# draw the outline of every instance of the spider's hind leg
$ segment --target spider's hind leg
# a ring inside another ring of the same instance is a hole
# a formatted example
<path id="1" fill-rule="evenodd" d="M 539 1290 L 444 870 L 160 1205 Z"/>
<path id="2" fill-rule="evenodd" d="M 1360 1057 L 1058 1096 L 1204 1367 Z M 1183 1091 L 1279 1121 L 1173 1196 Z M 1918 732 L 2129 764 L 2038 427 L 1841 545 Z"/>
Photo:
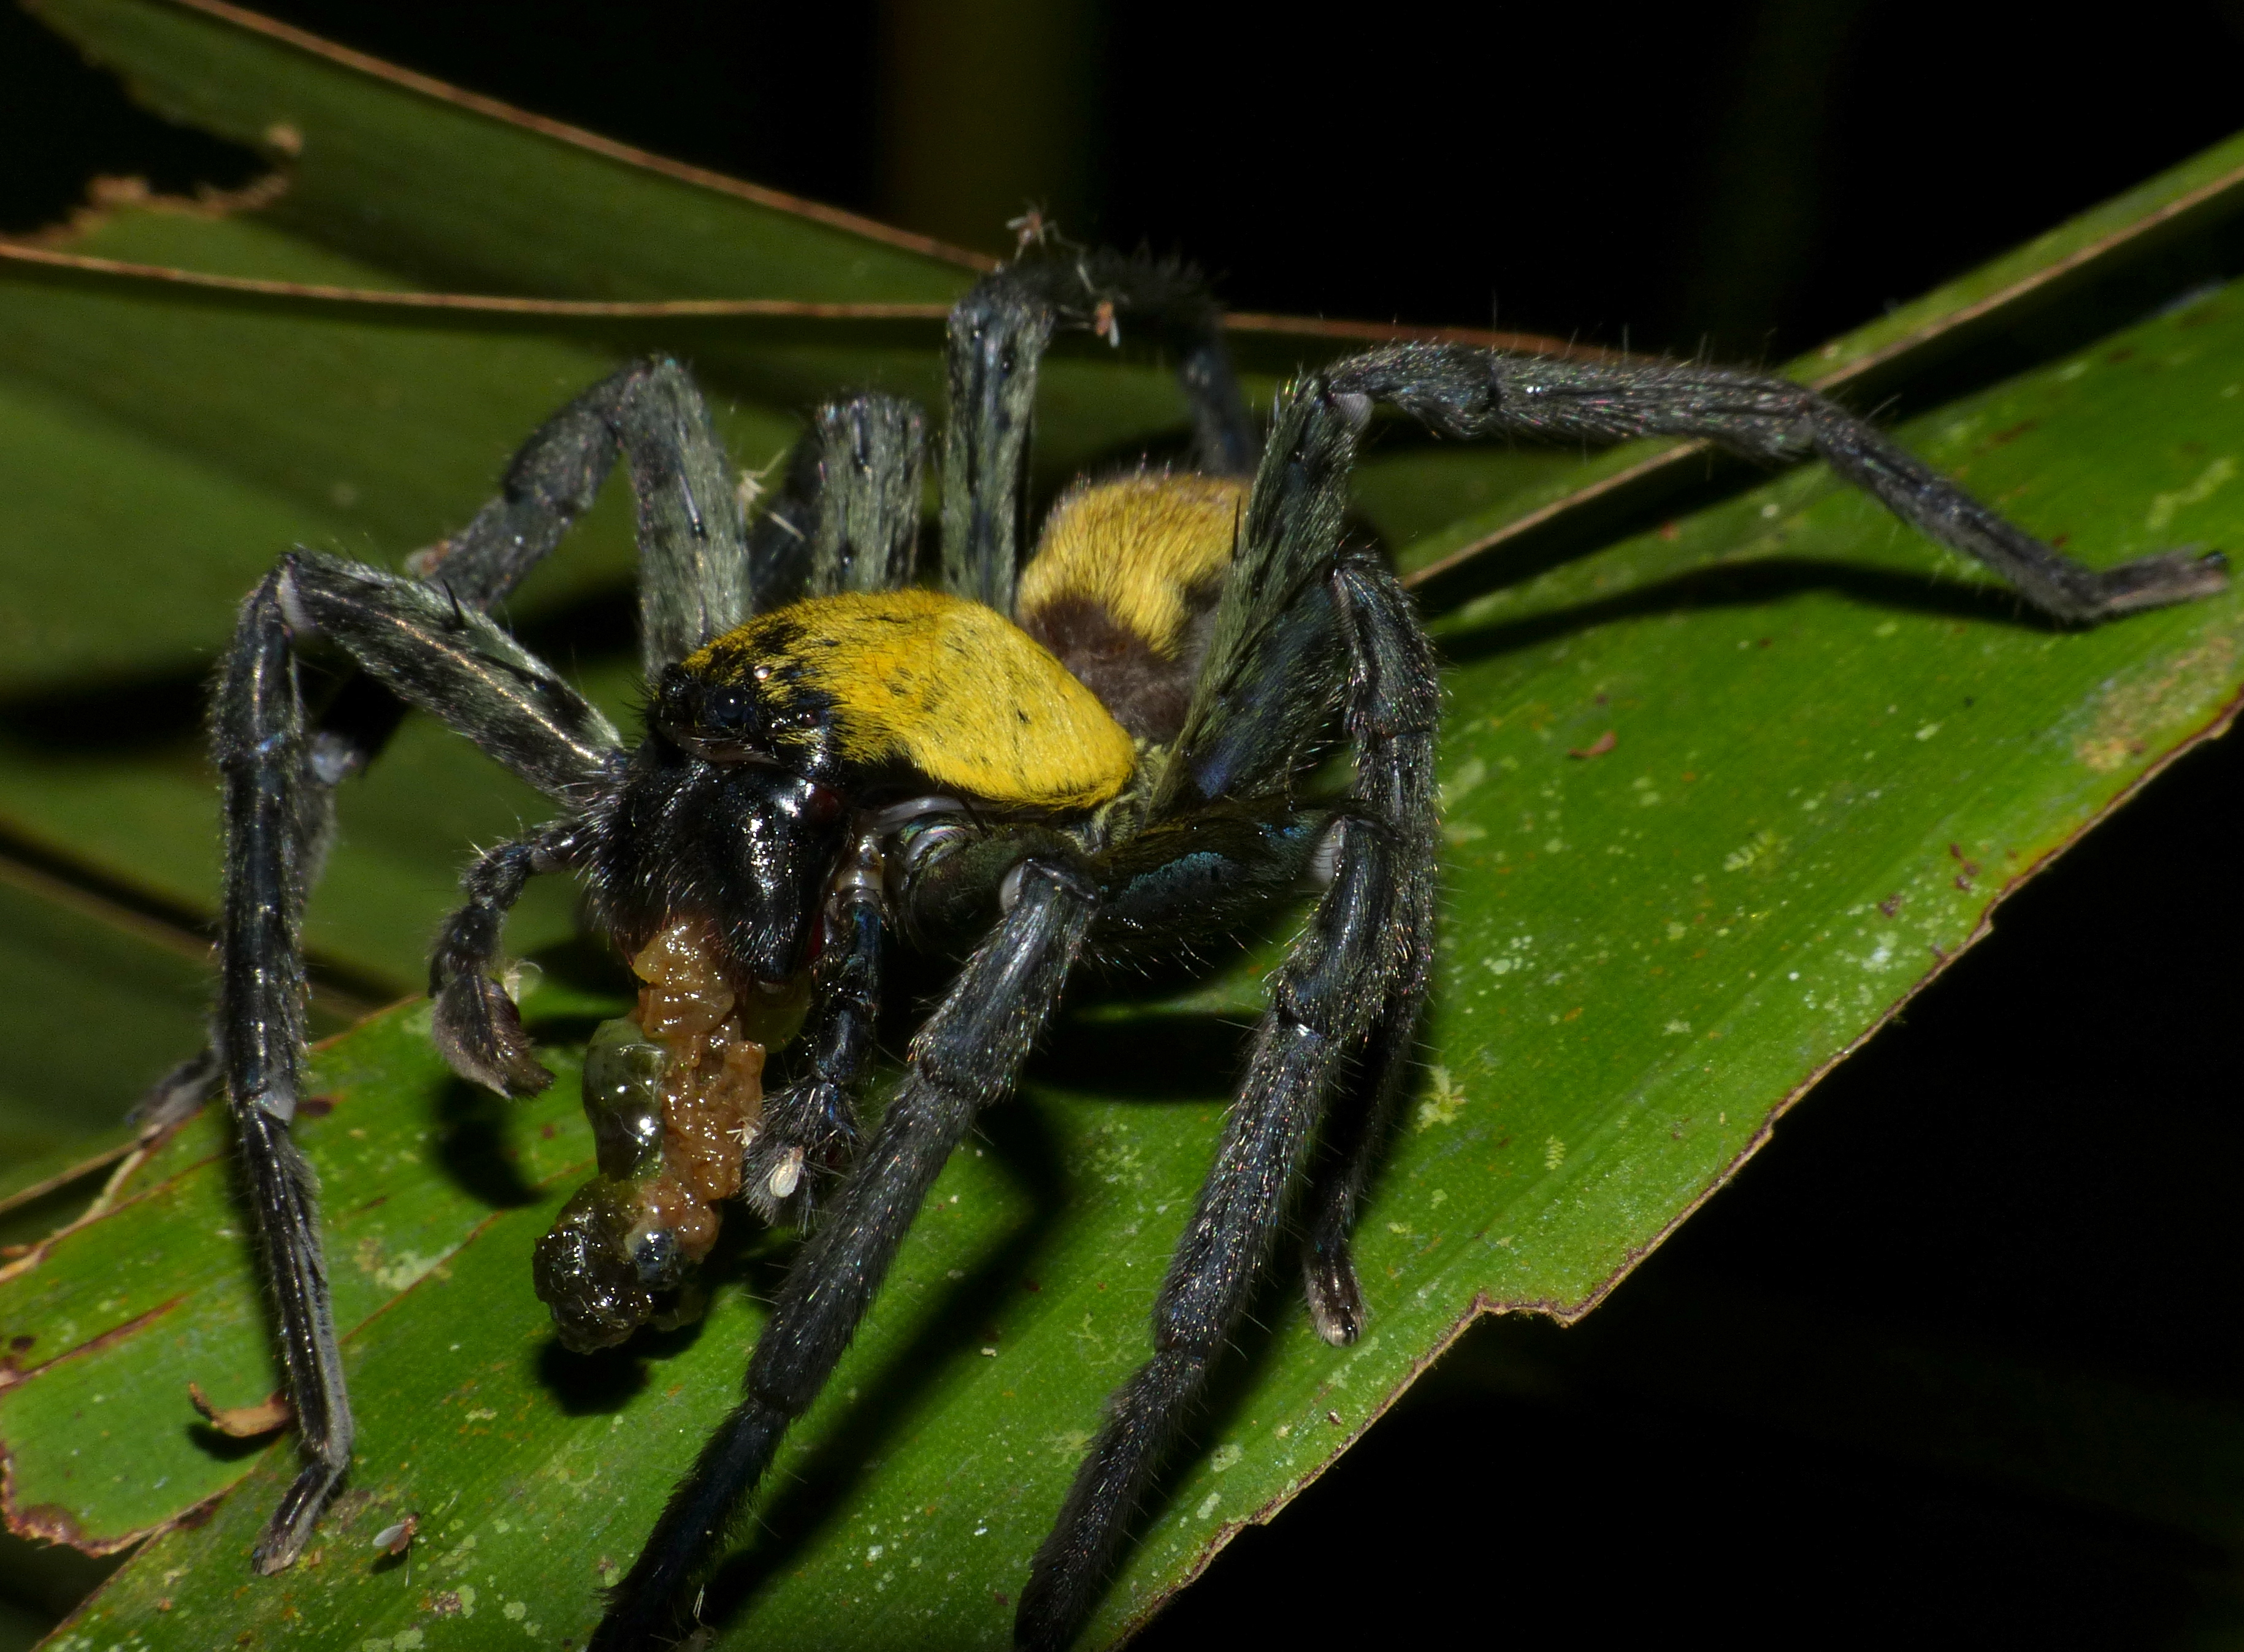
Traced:
<path id="1" fill-rule="evenodd" d="M 1653 434 L 1707 438 L 1747 456 L 1775 462 L 1812 453 L 1927 536 L 1991 568 L 2043 613 L 2067 624 L 2091 624 L 2148 607 L 2193 600 L 2226 589 L 2226 560 L 2191 550 L 2161 551 L 2101 570 L 2078 562 L 2004 518 L 1929 464 L 1825 396 L 1788 381 L 1691 363 L 1578 361 L 1524 356 L 1464 346 L 1409 344 L 1369 352 L 1328 368 L 1335 392 L 1390 403 L 1436 431 L 1462 436 L 1524 435 L 1548 440 L 1611 442 Z"/>
<path id="2" fill-rule="evenodd" d="M 1356 785 L 1328 839 L 1332 879 L 1269 986 L 1270 1008 L 1257 1028 L 1246 1077 L 1210 1174 L 1153 1306 L 1153 1355 L 1121 1389 L 1032 1568 L 1016 1622 L 1017 1645 L 1057 1652 L 1079 1628 L 1125 1535 L 1128 1520 L 1244 1311 L 1282 1223 L 1289 1188 L 1312 1136 L 1361 1051 L 1378 1050 L 1380 1096 L 1389 1099 L 1423 1007 L 1430 971 L 1436 879 L 1433 753 L 1440 702 L 1431 651 L 1393 576 L 1369 555 L 1340 553 L 1336 543 L 1357 411 L 1313 380 L 1282 413 L 1249 503 L 1247 541 L 1226 590 L 1215 644 L 1172 767 L 1163 807 L 1185 814 L 1222 796 L 1224 777 L 1254 772 L 1244 754 L 1281 745 L 1274 774 L 1299 758 L 1303 725 L 1295 709 L 1232 693 L 1229 687 L 1298 658 L 1301 630 L 1320 630 L 1338 643 L 1348 732 L 1358 754 Z M 1376 1133 L 1376 1109 L 1362 1114 L 1346 1196 L 1314 1217 L 1339 1271 L 1311 1275 L 1313 1304 L 1336 1325 L 1362 1311 L 1344 1244 L 1365 1154 Z M 1314 700 L 1288 678 L 1294 700 Z"/>

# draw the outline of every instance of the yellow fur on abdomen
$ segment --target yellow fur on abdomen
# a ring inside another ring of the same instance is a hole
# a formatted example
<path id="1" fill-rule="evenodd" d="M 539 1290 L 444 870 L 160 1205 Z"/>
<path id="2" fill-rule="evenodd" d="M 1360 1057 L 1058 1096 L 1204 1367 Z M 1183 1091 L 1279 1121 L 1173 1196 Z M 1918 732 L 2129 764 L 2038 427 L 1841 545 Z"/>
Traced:
<path id="1" fill-rule="evenodd" d="M 912 590 L 814 598 L 759 617 L 706 644 L 682 664 L 690 673 L 748 689 L 783 720 L 823 702 L 831 706 L 822 719 L 846 762 L 869 768 L 908 765 L 938 786 L 996 803 L 1056 810 L 1092 806 L 1116 796 L 1131 775 L 1136 757 L 1132 738 L 1058 660 L 1004 617 L 980 604 L 936 591 Z"/>
<path id="2" fill-rule="evenodd" d="M 1250 487 L 1247 478 L 1150 472 L 1105 482 L 1079 484 L 1055 504 L 1020 583 L 1017 606 L 1024 624 L 1066 598 L 1093 603 L 1157 656 L 1174 657 L 1191 615 L 1228 567 Z"/>

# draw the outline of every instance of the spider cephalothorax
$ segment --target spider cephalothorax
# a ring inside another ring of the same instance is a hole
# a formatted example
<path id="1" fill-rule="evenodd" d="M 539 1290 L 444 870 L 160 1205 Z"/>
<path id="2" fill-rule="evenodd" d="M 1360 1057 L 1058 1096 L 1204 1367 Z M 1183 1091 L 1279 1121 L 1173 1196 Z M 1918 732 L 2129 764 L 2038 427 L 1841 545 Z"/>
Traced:
<path id="1" fill-rule="evenodd" d="M 555 821 L 476 860 L 432 961 L 435 1037 L 461 1074 L 511 1094 L 548 1083 L 503 984 L 500 923 L 533 873 L 572 870 L 643 986 L 636 1009 L 594 1034 L 583 1085 L 601 1167 L 538 1248 L 536 1284 L 571 1346 L 598 1346 L 693 1311 L 692 1270 L 736 1196 L 777 1217 L 822 1203 L 750 1362 L 745 1397 L 685 1480 L 612 1603 L 596 1646 L 661 1644 L 679 1600 L 849 1341 L 933 1178 L 979 1111 L 1006 1096 L 1077 965 L 1164 959 L 1306 894 L 1308 912 L 1270 991 L 1214 1165 L 1153 1308 L 1150 1357 L 1119 1392 L 1019 1599 L 1020 1642 L 1056 1648 L 1083 1622 L 1175 1426 L 1222 1351 L 1290 1210 L 1300 1229 L 1309 1313 L 1328 1340 L 1352 1340 L 1366 1317 L 1348 1237 L 1424 1008 L 1435 921 L 1434 742 L 1439 699 L 1431 651 L 1395 577 L 1342 526 L 1355 444 L 1382 402 L 1446 434 L 1605 440 L 1654 433 L 1704 435 L 1767 461 L 1812 451 L 1936 539 L 1985 561 L 2047 614 L 2079 624 L 2220 588 L 2218 563 L 2170 551 L 2099 573 L 2058 555 L 1832 404 L 1792 384 L 1693 365 L 1530 358 L 1458 345 L 1393 345 L 1310 372 L 1283 394 L 1264 435 L 1246 415 L 1206 295 L 1173 268 L 1074 253 L 1028 258 L 983 280 L 952 314 L 939 561 L 923 584 L 916 562 L 924 435 L 917 408 L 869 394 L 818 408 L 777 498 L 751 523 L 693 383 L 673 362 L 638 362 L 584 394 L 533 435 L 473 523 L 395 575 L 305 552 L 287 557 L 244 605 L 214 719 L 228 840 L 218 1063 L 228 1089 L 264 1232 L 307 1463 L 258 1547 L 265 1570 L 291 1563 L 349 1460 L 352 1438 L 306 1174 L 288 1143 L 301 1045 L 299 909 L 336 784 L 369 759 L 395 720 L 347 697 L 308 729 L 290 651 L 316 634 L 401 699 L 430 711 L 558 803 Z M 646 728 L 635 746 L 485 614 L 554 545 L 620 456 L 639 502 Z M 1027 559 L 1025 455 L 1038 361 L 1057 325 L 1118 332 L 1171 349 L 1194 414 L 1197 466 L 1079 482 L 1051 509 Z M 887 953 L 900 943 L 964 958 L 909 1044 L 902 1079 L 869 1128 L 858 1122 Z M 1336 739 L 1352 751 L 1353 779 L 1332 796 L 1312 793 L 1315 759 Z"/>

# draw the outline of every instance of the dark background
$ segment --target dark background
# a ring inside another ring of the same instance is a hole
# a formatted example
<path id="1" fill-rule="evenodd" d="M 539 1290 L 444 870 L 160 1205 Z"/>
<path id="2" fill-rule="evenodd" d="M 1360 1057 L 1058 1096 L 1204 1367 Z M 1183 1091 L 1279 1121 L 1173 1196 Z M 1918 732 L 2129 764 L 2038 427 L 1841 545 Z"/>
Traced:
<path id="1" fill-rule="evenodd" d="M 2222 741 L 2192 757 L 2000 914 L 1997 934 L 1781 1127 L 1777 1142 L 1584 1326 L 1486 1325 L 1268 1530 L 1248 1532 L 1140 1642 L 1175 1649 L 1257 1636 L 1413 1642 L 1470 1622 L 1472 1640 L 1569 1634 L 1603 1642 L 1712 1631 L 1732 1642 L 2135 1647 L 2234 1643 L 2244 1629 L 2244 1239 L 2232 1217 L 2244 1163 L 2237 1018 L 2244 752 Z M 1444 9 L 1388 4 L 1353 16 L 1149 1 L 1106 6 L 1019 0 L 829 0 L 811 7 L 265 1 L 262 10 L 359 48 L 614 138 L 993 251 L 1031 200 L 1076 236 L 1193 255 L 1237 308 L 1505 326 L 1651 349 L 1781 361 L 2244 127 L 2244 3 L 2139 3 L 2069 24 L 2043 8 L 1908 0 Z M 253 161 L 141 115 L 19 15 L 0 10 L 0 55 L 37 64 L 32 94 L 0 110 L 0 230 L 53 222 L 97 172 L 141 174 L 166 189 L 246 181 Z M 2005 1427 L 2055 1397 L 2079 1399 L 2079 1436 Z M 2204 1477 L 2228 1490 L 2211 1510 L 2187 1487 Z"/>

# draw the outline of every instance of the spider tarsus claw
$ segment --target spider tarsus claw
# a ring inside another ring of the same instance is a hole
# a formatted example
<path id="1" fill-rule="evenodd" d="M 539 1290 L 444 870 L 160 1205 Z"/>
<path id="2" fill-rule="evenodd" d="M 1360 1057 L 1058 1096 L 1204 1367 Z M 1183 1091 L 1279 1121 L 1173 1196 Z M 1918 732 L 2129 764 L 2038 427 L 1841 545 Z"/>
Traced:
<path id="1" fill-rule="evenodd" d="M 517 1008 L 498 982 L 481 974 L 459 975 L 444 983 L 432 1007 L 431 1035 L 454 1072 L 500 1095 L 517 1099 L 540 1093 L 551 1085 L 554 1077 L 537 1059 L 532 1044 L 523 1029 Z"/>
<path id="2" fill-rule="evenodd" d="M 318 1517 L 343 1477 L 344 1467 L 325 1460 L 314 1460 L 304 1463 L 258 1539 L 252 1554 L 253 1569 L 260 1575 L 270 1576 L 294 1566 L 310 1541 Z M 347 1440 L 341 1448 L 347 1457 L 348 1447 Z"/>
<path id="3" fill-rule="evenodd" d="M 2228 559 L 2223 552 L 2190 544 L 2141 556 L 2107 570 L 2099 577 L 2104 601 L 2098 617 L 2194 600 L 2222 592 L 2228 587 Z"/>
<path id="4" fill-rule="evenodd" d="M 1356 1342 L 1367 1316 L 1355 1270 L 1345 1245 L 1329 1248 L 1320 1245 L 1308 1258 L 1305 1268 L 1306 1297 L 1313 1324 L 1321 1338 L 1333 1346 L 1345 1347 Z"/>

